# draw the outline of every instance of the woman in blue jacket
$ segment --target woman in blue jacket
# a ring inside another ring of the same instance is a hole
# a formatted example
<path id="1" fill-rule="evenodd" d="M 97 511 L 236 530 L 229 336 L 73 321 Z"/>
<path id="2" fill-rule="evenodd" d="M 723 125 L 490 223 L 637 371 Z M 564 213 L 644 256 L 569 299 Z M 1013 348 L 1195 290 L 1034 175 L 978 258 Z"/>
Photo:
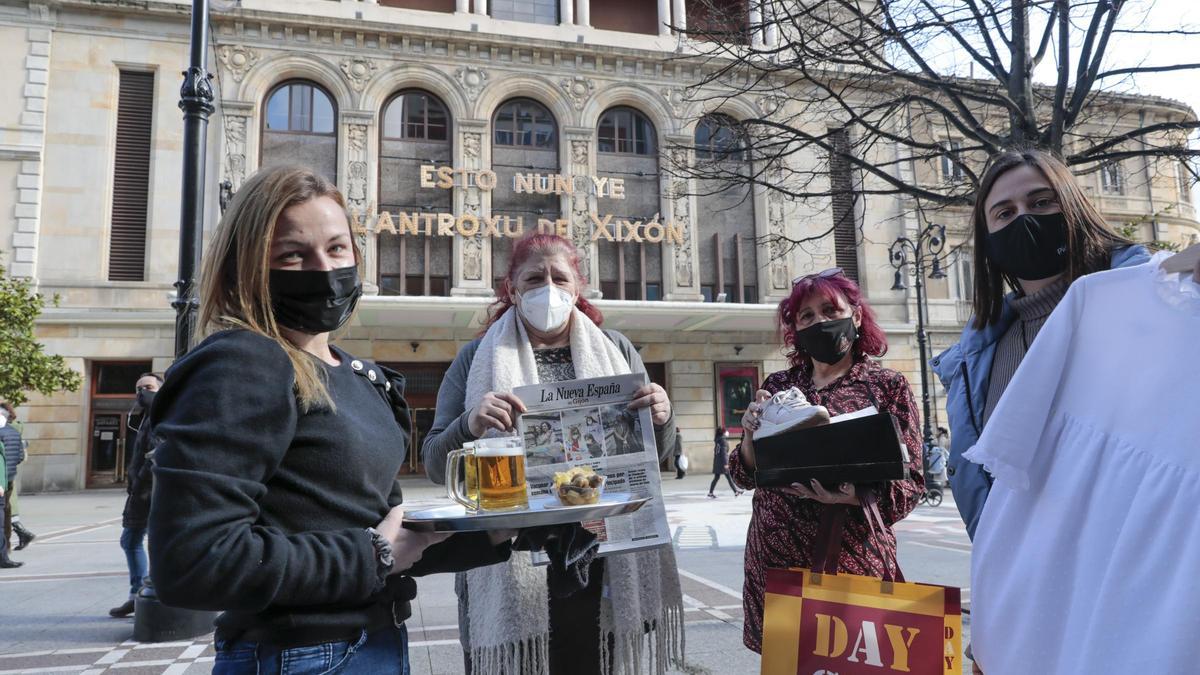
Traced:
<path id="1" fill-rule="evenodd" d="M 1094 272 L 1148 262 L 1149 252 L 1112 232 L 1095 206 L 1088 200 L 1068 167 L 1054 156 L 1039 150 L 1009 151 L 993 157 L 982 179 L 972 214 L 974 237 L 974 315 L 964 329 L 960 341 L 931 362 L 946 389 L 952 439 L 948 473 L 955 500 L 969 535 L 973 537 L 991 485 L 991 478 L 981 466 L 962 459 L 974 444 L 1037 333 L 1075 279 Z"/>

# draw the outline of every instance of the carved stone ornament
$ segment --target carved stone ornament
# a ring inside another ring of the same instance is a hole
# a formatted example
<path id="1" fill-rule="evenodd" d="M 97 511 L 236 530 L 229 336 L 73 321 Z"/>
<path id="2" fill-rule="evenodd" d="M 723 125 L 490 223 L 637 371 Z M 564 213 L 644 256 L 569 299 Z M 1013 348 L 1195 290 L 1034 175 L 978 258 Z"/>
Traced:
<path id="1" fill-rule="evenodd" d="M 677 87 L 665 87 L 661 89 L 661 93 L 671 110 L 674 116 L 681 117 L 687 100 L 685 90 Z"/>
<path id="2" fill-rule="evenodd" d="M 376 63 L 372 60 L 360 57 L 343 60 L 340 65 L 342 71 L 349 81 L 352 87 L 356 91 L 363 91 L 378 69 Z"/>
<path id="3" fill-rule="evenodd" d="M 346 197 L 348 205 L 352 211 L 359 212 L 363 210 L 366 204 L 367 168 L 366 162 L 360 161 L 354 161 L 349 164 L 349 178 Z"/>
<path id="4" fill-rule="evenodd" d="M 759 97 L 756 101 L 758 107 L 764 117 L 770 117 L 780 110 L 783 104 L 783 99 L 774 95 L 767 94 Z"/>
<path id="5" fill-rule="evenodd" d="M 234 46 L 224 45 L 217 50 L 219 60 L 236 82 L 240 83 L 248 72 L 258 61 L 260 57 L 255 50 L 242 46 Z"/>
<path id="6" fill-rule="evenodd" d="M 479 68 L 463 66 L 459 68 L 454 75 L 456 79 L 471 100 L 475 100 L 486 85 L 489 77 L 487 72 Z"/>
<path id="7" fill-rule="evenodd" d="M 481 134 L 476 132 L 465 132 L 462 137 L 464 157 L 469 160 L 478 160 L 480 157 L 480 153 L 482 138 Z"/>
<path id="8" fill-rule="evenodd" d="M 682 227 L 683 233 L 682 242 L 676 245 L 674 251 L 674 263 L 677 288 L 691 288 L 694 284 L 692 256 L 693 252 L 693 243 L 692 239 L 693 225 L 691 217 L 691 198 L 689 194 L 688 183 L 687 179 L 675 179 L 672 185 L 672 198 L 673 220 Z"/>
<path id="9" fill-rule="evenodd" d="M 577 76 L 572 78 L 563 78 L 560 82 L 560 86 L 564 91 L 572 100 L 576 109 L 582 110 L 595 90 L 596 86 L 592 80 L 581 76 Z"/>
<path id="10" fill-rule="evenodd" d="M 350 152 L 356 155 L 365 151 L 367 129 L 366 125 L 361 125 L 356 124 L 348 126 L 348 140 Z"/>
<path id="11" fill-rule="evenodd" d="M 246 129 L 248 120 L 247 116 L 235 115 L 226 113 L 222 117 L 224 124 L 224 178 L 229 180 L 234 190 L 238 188 L 244 180 L 246 163 L 245 152 Z"/>
<path id="12" fill-rule="evenodd" d="M 588 164 L 590 142 L 586 140 L 571 140 L 571 155 L 572 163 L 582 166 L 587 166 Z"/>
<path id="13" fill-rule="evenodd" d="M 787 234 L 784 195 L 777 190 L 772 190 L 767 194 L 769 239 L 768 243 L 769 267 L 769 274 L 772 288 L 778 290 L 786 290 L 788 286 L 788 276 L 786 256 L 789 246 L 785 238 Z M 783 181 L 782 171 L 777 168 L 770 173 L 771 180 L 773 185 L 781 185 Z"/>

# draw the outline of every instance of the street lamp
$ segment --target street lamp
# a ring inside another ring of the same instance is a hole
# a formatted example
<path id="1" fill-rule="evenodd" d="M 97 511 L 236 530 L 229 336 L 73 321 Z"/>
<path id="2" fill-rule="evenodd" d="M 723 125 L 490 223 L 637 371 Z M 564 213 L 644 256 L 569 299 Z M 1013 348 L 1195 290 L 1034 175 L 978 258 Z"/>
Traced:
<path id="1" fill-rule="evenodd" d="M 927 312 L 927 300 L 924 287 L 927 263 L 929 267 L 928 279 L 944 279 L 946 275 L 941 265 L 940 255 L 946 244 L 945 225 L 929 224 L 917 236 L 915 241 L 903 235 L 894 241 L 889 250 L 891 264 L 896 270 L 892 290 L 901 291 L 906 290 L 905 278 L 906 274 L 914 277 L 918 312 L 917 323 L 923 410 L 923 446 L 926 458 L 933 442 L 930 394 L 927 359 L 927 336 L 925 328 L 925 316 Z"/>
<path id="2" fill-rule="evenodd" d="M 189 67 L 183 74 L 184 78 L 179 106 L 183 112 L 184 126 L 179 263 L 179 278 L 175 283 L 176 297 L 172 304 L 177 313 L 175 333 L 175 355 L 178 359 L 190 349 L 199 303 L 196 296 L 195 277 L 200 261 L 204 222 L 206 142 L 209 115 L 214 111 L 211 75 L 206 69 L 208 34 L 208 0 L 193 0 L 190 25 L 190 44 Z"/>

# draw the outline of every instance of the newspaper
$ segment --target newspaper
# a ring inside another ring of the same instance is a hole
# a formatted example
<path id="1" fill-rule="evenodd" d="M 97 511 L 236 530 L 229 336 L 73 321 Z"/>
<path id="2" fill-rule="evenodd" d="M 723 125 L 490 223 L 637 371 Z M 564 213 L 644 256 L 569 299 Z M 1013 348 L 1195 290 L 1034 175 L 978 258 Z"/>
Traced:
<path id="1" fill-rule="evenodd" d="M 647 382 L 645 373 L 580 380 L 564 381 L 515 388 L 513 393 L 525 403 L 527 411 L 518 418 L 518 429 L 526 450 L 526 475 L 531 498 L 551 494 L 554 474 L 581 465 L 587 465 L 606 477 L 605 492 L 630 492 L 636 497 L 651 497 L 652 501 L 633 513 L 585 523 L 584 527 L 599 535 L 599 556 L 636 551 L 672 544 L 662 497 L 658 453 L 650 410 L 646 408 L 636 411 L 627 410 L 635 392 Z M 549 560 L 541 553 L 535 553 L 534 564 L 545 564 Z"/>

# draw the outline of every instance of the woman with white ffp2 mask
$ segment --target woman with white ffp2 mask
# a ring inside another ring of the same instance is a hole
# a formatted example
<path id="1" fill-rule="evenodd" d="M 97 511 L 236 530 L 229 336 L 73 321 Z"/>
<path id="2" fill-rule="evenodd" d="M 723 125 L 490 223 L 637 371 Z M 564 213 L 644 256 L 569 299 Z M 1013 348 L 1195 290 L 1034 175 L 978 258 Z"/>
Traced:
<path id="1" fill-rule="evenodd" d="M 456 580 L 465 671 L 477 675 L 539 675 L 568 672 L 577 675 L 601 675 L 619 670 L 629 675 L 663 675 L 668 661 L 650 655 L 682 653 L 682 632 L 669 628 L 682 614 L 682 596 L 673 549 L 664 547 L 595 560 L 586 568 L 578 590 L 565 599 L 551 593 L 545 567 L 534 567 L 528 553 L 516 552 L 508 562 L 460 574 Z M 616 331 L 600 329 L 602 314 L 586 300 L 586 283 L 579 269 L 579 254 L 570 241 L 554 235 L 536 233 L 514 243 L 509 266 L 481 337 L 463 346 L 445 375 L 439 391 L 434 422 L 422 446 L 425 470 L 436 483 L 445 482 L 446 453 L 480 437 L 511 435 L 525 406 L 512 392 L 518 386 L 646 372 L 644 364 L 630 340 Z M 649 408 L 661 462 L 675 447 L 675 426 L 667 394 L 660 385 L 648 384 L 636 391 L 630 409 Z M 535 436 L 551 437 L 549 426 Z M 514 655 L 515 664 L 496 654 Z"/>

